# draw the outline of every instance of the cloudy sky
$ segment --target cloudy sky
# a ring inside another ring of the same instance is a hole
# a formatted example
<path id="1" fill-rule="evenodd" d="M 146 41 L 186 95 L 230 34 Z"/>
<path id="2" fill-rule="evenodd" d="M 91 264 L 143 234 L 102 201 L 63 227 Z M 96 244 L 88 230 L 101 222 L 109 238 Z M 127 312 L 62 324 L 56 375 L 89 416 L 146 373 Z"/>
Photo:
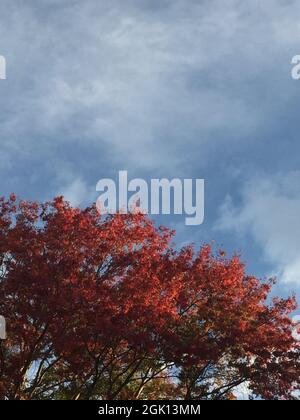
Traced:
<path id="1" fill-rule="evenodd" d="M 185 2 L 177 0 L 46 0 L 0 0 L 0 52 L 7 60 L 7 80 L 0 80 L 0 193 L 5 195 L 13 191 L 24 198 L 43 200 L 63 193 L 73 204 L 84 205 L 97 199 L 95 187 L 99 178 L 116 177 L 118 170 L 128 170 L 130 178 L 139 177 L 149 180 L 156 177 L 204 178 L 206 182 L 206 214 L 203 226 L 186 227 L 181 218 L 163 217 L 158 221 L 177 230 L 177 242 L 181 244 L 192 241 L 197 245 L 212 240 L 229 250 L 241 252 L 250 272 L 262 276 L 277 275 L 279 279 L 278 291 L 283 295 L 293 290 L 300 294 L 300 151 L 299 136 L 300 82 L 291 78 L 291 58 L 300 52 L 300 2 L 296 0 L 190 0 Z"/>

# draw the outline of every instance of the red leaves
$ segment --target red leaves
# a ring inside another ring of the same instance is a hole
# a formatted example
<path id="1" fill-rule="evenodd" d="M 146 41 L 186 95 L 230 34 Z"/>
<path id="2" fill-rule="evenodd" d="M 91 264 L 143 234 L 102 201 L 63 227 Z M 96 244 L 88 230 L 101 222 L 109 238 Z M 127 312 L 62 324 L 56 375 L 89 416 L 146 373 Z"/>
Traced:
<path id="1" fill-rule="evenodd" d="M 271 307 L 265 304 L 272 283 L 262 284 L 256 277 L 246 275 L 244 266 L 237 256 L 227 260 L 224 250 L 214 257 L 210 246 L 204 246 L 196 256 L 191 245 L 177 252 L 169 244 L 173 232 L 163 227 L 158 229 L 142 214 L 115 215 L 100 219 L 95 206 L 82 210 L 73 208 L 60 197 L 51 202 L 42 204 L 21 202 L 12 194 L 9 200 L 0 199 L 0 314 L 5 316 L 8 322 L 8 339 L 5 343 L 5 351 L 0 358 L 1 396 L 12 398 L 69 398 L 114 397 L 142 395 L 144 374 L 151 371 L 154 376 L 146 380 L 151 397 L 155 389 L 156 372 L 161 383 L 158 389 L 170 392 L 170 396 L 197 398 L 233 397 L 231 386 L 246 381 L 251 390 L 264 398 L 291 397 L 292 392 L 299 384 L 299 344 L 293 339 L 290 312 L 295 309 L 295 299 L 275 299 Z M 131 375 L 130 382 L 126 382 L 125 372 Z M 164 370 L 175 364 L 177 370 Z"/>

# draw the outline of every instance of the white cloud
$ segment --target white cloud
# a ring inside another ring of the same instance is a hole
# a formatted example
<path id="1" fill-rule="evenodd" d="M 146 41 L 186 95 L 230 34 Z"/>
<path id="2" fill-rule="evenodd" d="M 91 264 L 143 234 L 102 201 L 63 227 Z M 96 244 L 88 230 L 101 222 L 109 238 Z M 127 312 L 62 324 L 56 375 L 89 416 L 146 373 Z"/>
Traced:
<path id="1" fill-rule="evenodd" d="M 85 182 L 82 179 L 78 178 L 72 181 L 68 184 L 63 187 L 57 196 L 62 195 L 68 201 L 69 201 L 72 206 L 79 206 L 87 202 L 87 201 L 91 202 L 91 197 L 93 197 L 92 190 L 93 192 L 92 188 L 89 188 Z"/>
<path id="2" fill-rule="evenodd" d="M 274 272 L 285 282 L 290 282 L 300 284 L 300 172 L 291 172 L 287 174 L 279 174 L 268 177 L 263 176 L 257 177 L 245 185 L 242 194 L 242 199 L 240 204 L 235 204 L 230 196 L 227 198 L 221 209 L 221 215 L 218 223 L 217 228 L 227 231 L 232 231 L 239 235 L 243 235 L 249 233 L 259 245 L 263 251 L 264 258 L 274 266 Z"/>

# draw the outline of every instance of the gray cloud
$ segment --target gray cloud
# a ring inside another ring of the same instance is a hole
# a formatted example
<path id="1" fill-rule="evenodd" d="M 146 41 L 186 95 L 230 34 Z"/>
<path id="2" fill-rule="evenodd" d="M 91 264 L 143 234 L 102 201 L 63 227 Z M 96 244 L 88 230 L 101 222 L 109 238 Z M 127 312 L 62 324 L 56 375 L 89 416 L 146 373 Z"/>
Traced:
<path id="1" fill-rule="evenodd" d="M 38 2 L 3 2 L 0 36 L 9 62 L 9 82 L 6 88 L 6 100 L 1 103 L 1 136 L 5 155 L 20 153 L 27 159 L 26 153 L 35 153 L 36 141 L 43 141 L 45 149 L 51 149 L 54 142 L 66 143 L 79 141 L 96 144 L 113 161 L 127 161 L 130 165 L 152 169 L 167 163 L 180 166 L 185 159 L 192 155 L 195 148 L 200 150 L 199 154 L 205 157 L 205 145 L 212 142 L 222 144 L 231 140 L 239 141 L 246 136 L 255 136 L 256 131 L 263 124 L 262 111 L 267 119 L 272 92 L 266 90 L 266 96 L 257 107 L 252 103 L 258 99 L 251 86 L 260 78 L 267 80 L 271 74 L 275 60 L 282 55 L 285 47 L 297 44 L 293 28 L 299 27 L 295 11 L 300 9 L 296 2 L 273 1 L 244 3 L 232 0 L 227 2 L 215 1 L 190 2 L 184 8 L 181 2 L 130 2 L 125 6 L 122 1 L 102 2 L 95 1 L 79 2 L 47 2 L 47 7 Z"/>
<path id="2" fill-rule="evenodd" d="M 269 180 L 258 189 L 258 194 L 265 195 L 266 201 L 251 197 L 254 186 L 245 188 L 244 199 L 250 200 L 250 207 L 236 205 L 237 196 L 247 172 L 256 172 L 267 166 L 269 173 L 277 172 L 278 168 L 292 170 L 299 167 L 298 123 L 299 86 L 290 77 L 290 58 L 299 52 L 300 3 L 295 0 L 256 0 L 245 2 L 235 0 L 171 1 L 140 0 L 122 1 L 74 1 L 2 0 L 0 8 L 0 51 L 7 59 L 7 81 L 0 81 L 0 187 L 3 194 L 14 190 L 21 195 L 39 199 L 63 193 L 76 204 L 95 199 L 94 186 L 100 177 L 112 176 L 120 169 L 128 169 L 131 176 L 193 176 L 207 179 L 207 215 L 203 228 L 208 237 L 215 221 L 211 219 L 228 189 L 235 205 L 228 207 L 227 226 L 234 214 L 245 229 L 251 232 L 266 256 L 286 278 L 294 278 L 292 271 L 298 270 L 297 239 L 293 234 L 293 222 L 297 233 L 297 220 L 293 213 L 298 209 L 297 193 L 290 199 Z M 290 217 L 281 223 L 280 238 L 275 226 L 280 220 L 268 218 L 273 199 Z M 281 236 L 288 249 L 290 236 L 293 244 L 292 251 L 281 251 Z M 202 230 L 192 237 L 203 235 Z M 233 168 L 237 175 L 232 177 Z"/>

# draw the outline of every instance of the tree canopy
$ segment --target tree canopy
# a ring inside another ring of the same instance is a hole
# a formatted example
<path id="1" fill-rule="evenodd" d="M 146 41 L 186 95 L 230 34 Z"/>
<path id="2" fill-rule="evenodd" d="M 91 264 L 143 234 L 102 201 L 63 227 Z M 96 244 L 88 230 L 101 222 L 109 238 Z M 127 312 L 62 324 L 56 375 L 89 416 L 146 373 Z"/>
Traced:
<path id="1" fill-rule="evenodd" d="M 9 199 L 0 198 L 0 314 L 5 317 L 7 324 L 7 339 L 0 344 L 0 398 L 25 399 L 234 399 L 239 388 L 243 383 L 250 396 L 266 399 L 294 399 L 300 383 L 300 344 L 293 336 L 293 325 L 290 314 L 296 307 L 295 299 L 270 298 L 273 281 L 264 282 L 246 273 L 244 265 L 238 256 L 228 258 L 223 250 L 217 253 L 207 244 L 197 252 L 190 245 L 177 251 L 172 243 L 173 232 L 163 227 L 157 227 L 142 213 L 101 217 L 94 206 L 84 209 L 74 208 L 61 197 L 45 203 L 24 202 L 11 195 Z"/>

